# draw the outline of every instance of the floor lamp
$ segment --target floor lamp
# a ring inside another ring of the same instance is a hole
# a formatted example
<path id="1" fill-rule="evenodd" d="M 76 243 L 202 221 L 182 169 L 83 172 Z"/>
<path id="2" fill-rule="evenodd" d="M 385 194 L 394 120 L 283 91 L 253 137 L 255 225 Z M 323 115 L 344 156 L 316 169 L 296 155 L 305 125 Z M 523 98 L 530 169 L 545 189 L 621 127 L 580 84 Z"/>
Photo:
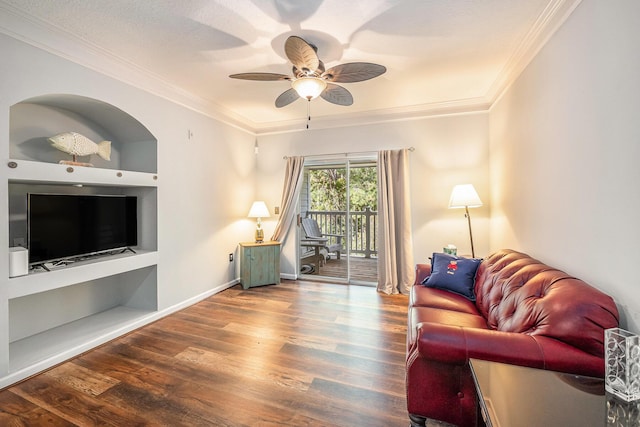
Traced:
<path id="1" fill-rule="evenodd" d="M 465 208 L 465 215 L 468 221 L 468 225 L 471 245 L 472 257 L 475 258 L 475 254 L 474 247 L 471 224 L 470 216 L 468 208 L 473 208 L 482 206 L 482 202 L 472 184 L 463 184 L 454 186 L 451 195 L 449 203 L 449 208 Z"/>

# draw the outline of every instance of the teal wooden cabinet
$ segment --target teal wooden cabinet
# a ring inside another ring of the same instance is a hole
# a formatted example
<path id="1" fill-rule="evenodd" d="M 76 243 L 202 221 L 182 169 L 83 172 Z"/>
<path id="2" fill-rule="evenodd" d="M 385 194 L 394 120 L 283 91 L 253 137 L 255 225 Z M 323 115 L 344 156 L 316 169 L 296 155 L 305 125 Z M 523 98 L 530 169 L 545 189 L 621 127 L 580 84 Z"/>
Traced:
<path id="1" fill-rule="evenodd" d="M 280 242 L 268 241 L 268 242 L 258 243 L 250 242 L 240 243 L 241 281 L 243 289 L 247 289 L 251 287 L 272 284 L 280 284 Z"/>

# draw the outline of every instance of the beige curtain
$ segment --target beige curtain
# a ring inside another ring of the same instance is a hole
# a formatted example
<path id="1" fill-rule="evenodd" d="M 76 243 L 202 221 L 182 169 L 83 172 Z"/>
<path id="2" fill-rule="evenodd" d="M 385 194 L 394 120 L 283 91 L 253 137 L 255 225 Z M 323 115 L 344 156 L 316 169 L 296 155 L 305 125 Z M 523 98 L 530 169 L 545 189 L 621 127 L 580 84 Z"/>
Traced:
<path id="1" fill-rule="evenodd" d="M 281 213 L 277 223 L 271 240 L 282 242 L 286 236 L 289 230 L 296 213 L 296 206 L 302 185 L 303 175 L 304 157 L 288 157 L 287 160 L 284 181 L 284 185 L 281 203 Z"/>
<path id="2" fill-rule="evenodd" d="M 388 294 L 408 293 L 415 277 L 412 246 L 408 150 L 402 150 L 387 150 L 378 152 L 378 215 L 379 219 L 378 238 L 378 291 Z"/>

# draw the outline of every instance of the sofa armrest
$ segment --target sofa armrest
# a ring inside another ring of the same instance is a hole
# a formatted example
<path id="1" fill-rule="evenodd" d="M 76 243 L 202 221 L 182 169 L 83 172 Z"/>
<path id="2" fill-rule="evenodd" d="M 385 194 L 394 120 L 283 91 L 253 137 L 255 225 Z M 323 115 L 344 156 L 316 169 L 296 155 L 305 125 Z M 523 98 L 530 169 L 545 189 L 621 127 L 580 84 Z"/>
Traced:
<path id="1" fill-rule="evenodd" d="M 544 355 L 534 339 L 530 336 L 525 334 L 503 332 L 492 330 L 455 326 L 436 323 L 423 323 L 418 326 L 418 351 L 424 357 L 446 363 L 462 365 L 468 363 L 469 358 L 474 358 L 542 368 Z"/>
<path id="2" fill-rule="evenodd" d="M 604 377 L 604 363 L 603 359 L 584 352 L 572 346 L 551 338 L 518 333 L 455 326 L 432 323 L 423 323 L 418 326 L 418 351 L 421 357 L 449 364 L 463 365 L 473 358 L 530 367 L 597 377 Z"/>
<path id="3" fill-rule="evenodd" d="M 416 264 L 416 271 L 415 269 L 416 275 L 414 285 L 420 285 L 424 279 L 430 275 L 431 273 L 431 265 L 429 264 Z"/>

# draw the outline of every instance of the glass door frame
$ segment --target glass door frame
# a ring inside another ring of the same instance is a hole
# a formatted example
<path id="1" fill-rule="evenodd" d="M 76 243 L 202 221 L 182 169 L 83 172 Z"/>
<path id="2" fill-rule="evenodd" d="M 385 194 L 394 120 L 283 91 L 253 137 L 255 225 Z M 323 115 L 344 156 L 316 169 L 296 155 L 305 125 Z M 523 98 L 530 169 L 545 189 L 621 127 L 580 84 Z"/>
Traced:
<path id="1" fill-rule="evenodd" d="M 377 286 L 377 283 L 358 280 L 353 280 L 351 277 L 350 237 L 351 239 L 351 196 L 350 192 L 351 188 L 351 168 L 355 165 L 365 165 L 377 167 L 377 153 L 358 153 L 352 155 L 348 154 L 340 155 L 340 157 L 332 156 L 322 156 L 307 158 L 306 156 L 303 166 L 304 170 L 311 169 L 345 169 L 346 182 L 345 233 L 345 254 L 347 262 L 347 277 L 324 276 L 320 274 L 304 274 L 300 273 L 301 262 L 300 255 L 300 242 L 303 238 L 304 232 L 301 228 L 302 208 L 301 210 L 302 192 L 299 197 L 298 204 L 298 210 L 299 222 L 296 255 L 296 262 L 298 275 L 305 280 L 329 280 L 350 285 Z"/>

